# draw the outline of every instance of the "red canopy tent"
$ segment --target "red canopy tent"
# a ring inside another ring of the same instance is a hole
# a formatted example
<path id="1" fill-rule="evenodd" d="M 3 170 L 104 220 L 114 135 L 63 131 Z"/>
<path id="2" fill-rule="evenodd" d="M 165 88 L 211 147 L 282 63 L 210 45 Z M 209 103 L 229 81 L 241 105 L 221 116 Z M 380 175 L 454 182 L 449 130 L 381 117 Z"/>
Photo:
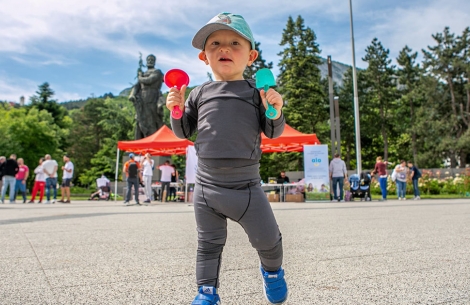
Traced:
<path id="1" fill-rule="evenodd" d="M 316 135 L 317 134 L 304 134 L 298 131 L 286 124 L 283 132 L 280 137 L 273 139 L 268 138 L 262 133 L 261 148 L 263 153 L 278 152 L 303 152 L 303 145 L 308 145 L 321 144 Z"/>
<path id="2" fill-rule="evenodd" d="M 174 134 L 172 130 L 165 125 L 163 125 L 160 129 L 153 134 L 143 139 L 131 141 L 118 141 L 118 149 L 121 150 L 138 154 L 151 153 L 149 154 L 159 156 L 178 155 L 185 154 L 188 145 L 195 145 L 190 140 L 177 138 Z"/>
<path id="3" fill-rule="evenodd" d="M 186 153 L 186 148 L 194 143 L 186 139 L 177 138 L 171 130 L 164 124 L 160 129 L 153 134 L 145 138 L 132 141 L 118 141 L 117 150 L 116 168 L 115 185 L 115 193 L 117 193 L 117 186 L 119 162 L 119 151 L 122 150 L 128 152 L 132 152 L 136 154 L 141 154 L 150 153 L 151 155 L 158 156 L 180 155 Z"/>

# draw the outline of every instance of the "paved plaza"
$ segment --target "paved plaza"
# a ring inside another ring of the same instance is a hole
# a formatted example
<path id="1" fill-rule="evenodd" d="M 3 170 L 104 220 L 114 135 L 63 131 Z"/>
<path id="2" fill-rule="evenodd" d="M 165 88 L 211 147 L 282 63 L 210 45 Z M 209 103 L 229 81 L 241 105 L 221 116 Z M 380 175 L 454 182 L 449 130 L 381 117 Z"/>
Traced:
<path id="1" fill-rule="evenodd" d="M 192 205 L 183 203 L 155 203 L 149 206 L 123 206 L 121 202 L 93 202 L 83 201 L 65 205 L 0 204 L 0 304 L 190 304 L 196 293 L 195 274 L 196 231 Z M 283 237 L 286 275 L 290 291 L 289 304 L 470 304 L 470 199 L 438 200 L 371 202 L 321 203 L 272 203 Z M 252 249 L 242 228 L 229 220 L 229 235 L 223 258 L 220 293 L 222 304 L 267 304 L 263 295 L 256 251 Z"/>

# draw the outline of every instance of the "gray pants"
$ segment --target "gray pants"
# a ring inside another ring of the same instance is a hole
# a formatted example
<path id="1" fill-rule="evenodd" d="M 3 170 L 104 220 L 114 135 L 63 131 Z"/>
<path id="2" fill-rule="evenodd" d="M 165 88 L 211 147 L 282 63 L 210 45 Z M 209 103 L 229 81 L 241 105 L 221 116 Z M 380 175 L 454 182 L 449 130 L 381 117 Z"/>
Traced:
<path id="1" fill-rule="evenodd" d="M 259 163 L 233 168 L 210 167 L 214 163 L 207 159 L 199 159 L 194 194 L 194 205 L 198 236 L 198 243 L 196 269 L 197 285 L 219 286 L 219 275 L 222 251 L 227 237 L 227 218 L 239 223 L 247 234 L 251 245 L 257 250 L 263 268 L 268 271 L 276 271 L 281 267 L 283 256 L 281 235 L 270 204 L 260 185 L 259 168 Z M 241 160 L 225 160 L 228 165 L 239 165 Z"/>

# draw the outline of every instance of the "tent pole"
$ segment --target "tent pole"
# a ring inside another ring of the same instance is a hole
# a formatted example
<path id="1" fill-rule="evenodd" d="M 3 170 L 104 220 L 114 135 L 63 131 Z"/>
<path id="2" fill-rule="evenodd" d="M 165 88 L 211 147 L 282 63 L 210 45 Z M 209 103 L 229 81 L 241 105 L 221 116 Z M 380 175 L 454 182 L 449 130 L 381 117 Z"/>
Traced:
<path id="1" fill-rule="evenodd" d="M 115 203 L 117 200 L 117 182 L 118 176 L 119 160 L 119 148 L 117 148 L 117 154 L 116 163 L 115 180 Z"/>
<path id="2" fill-rule="evenodd" d="M 188 191 L 188 184 L 186 181 L 185 192 L 185 203 L 189 201 L 187 201 Z"/>

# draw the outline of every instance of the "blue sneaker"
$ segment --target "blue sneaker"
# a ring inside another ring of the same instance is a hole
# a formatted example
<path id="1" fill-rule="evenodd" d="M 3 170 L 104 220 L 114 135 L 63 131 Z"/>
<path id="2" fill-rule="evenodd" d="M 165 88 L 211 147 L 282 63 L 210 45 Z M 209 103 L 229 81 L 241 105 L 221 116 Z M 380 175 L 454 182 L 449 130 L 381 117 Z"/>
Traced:
<path id="1" fill-rule="evenodd" d="M 280 304 L 284 303 L 287 299 L 288 295 L 288 289 L 287 284 L 284 278 L 284 271 L 281 266 L 278 271 L 274 272 L 269 272 L 265 271 L 261 266 L 260 268 L 263 277 L 264 287 L 264 293 L 267 300 L 272 304 Z"/>
<path id="2" fill-rule="evenodd" d="M 218 294 L 216 292 L 216 288 L 212 286 L 201 286 L 199 289 L 199 293 L 195 298 L 191 304 L 192 305 L 221 305 L 220 299 Z"/>

